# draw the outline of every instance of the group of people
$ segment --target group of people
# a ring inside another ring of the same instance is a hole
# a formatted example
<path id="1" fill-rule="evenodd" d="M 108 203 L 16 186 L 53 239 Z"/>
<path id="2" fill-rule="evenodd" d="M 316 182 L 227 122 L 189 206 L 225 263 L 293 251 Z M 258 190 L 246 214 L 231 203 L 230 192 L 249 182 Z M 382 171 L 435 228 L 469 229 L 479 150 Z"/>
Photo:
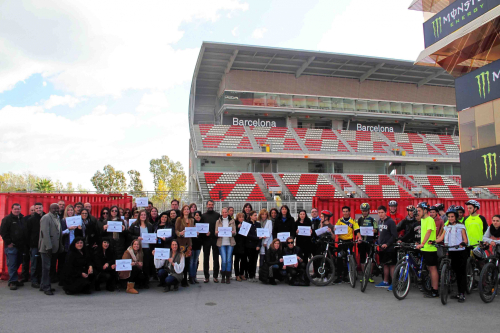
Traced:
<path id="1" fill-rule="evenodd" d="M 145 209 L 123 209 L 117 206 L 102 209 L 98 217 L 92 215 L 90 203 L 77 203 L 69 206 L 62 200 L 49 206 L 46 214 L 42 203 L 35 203 L 28 216 L 22 216 L 20 204 L 13 204 L 11 213 L 2 220 L 0 234 L 3 239 L 9 272 L 9 289 L 15 290 L 31 279 L 31 285 L 49 295 L 54 293 L 53 283 L 59 283 L 67 294 L 89 293 L 93 290 L 99 291 L 104 284 L 108 292 L 119 288 L 136 295 L 139 289 L 148 289 L 151 281 L 157 280 L 166 292 L 199 283 L 197 276 L 200 254 L 203 249 L 203 263 L 204 283 L 210 283 L 210 258 L 212 254 L 213 283 L 231 284 L 233 269 L 235 281 L 265 282 L 273 285 L 280 281 L 293 285 L 309 285 L 306 266 L 311 257 L 322 252 L 321 239 L 338 237 L 338 248 L 353 251 L 353 243 L 357 243 L 361 266 L 365 262 L 370 242 L 377 242 L 380 249 L 379 258 L 384 267 L 384 280 L 375 286 L 391 289 L 390 278 L 393 274 L 397 259 L 395 246 L 400 242 L 416 243 L 422 252 L 432 280 L 432 290 L 426 297 L 438 297 L 437 249 L 432 242 L 442 242 L 451 246 L 460 246 L 449 253 L 458 283 L 458 300 L 464 302 L 466 246 L 474 246 L 483 241 L 493 244 L 500 244 L 500 216 L 496 215 L 489 227 L 485 218 L 479 215 L 480 204 L 473 199 L 466 202 L 467 212 L 462 206 L 445 208 L 442 204 L 431 206 L 423 202 L 416 207 L 408 206 L 406 217 L 397 212 L 397 201 L 391 201 L 385 206 L 377 207 L 378 220 L 371 216 L 370 204 L 364 203 L 360 207 L 362 214 L 356 221 L 352 216 L 350 206 L 342 207 L 342 217 L 332 224 L 333 215 L 328 209 L 320 212 L 314 207 L 309 214 L 304 210 L 299 211 L 296 220 L 291 216 L 290 209 L 285 205 L 269 210 L 254 211 L 250 203 L 246 203 L 240 213 L 229 207 L 222 208 L 220 213 L 215 211 L 212 199 L 207 202 L 205 212 L 201 212 L 194 203 L 179 208 L 179 201 L 173 199 L 170 209 L 160 214 L 150 201 Z M 344 256 L 336 259 L 336 284 L 348 281 Z M 186 229 L 201 223 L 208 224 L 208 230 L 193 237 L 186 237 Z M 142 235 L 156 233 L 162 229 L 171 229 L 165 234 L 171 237 L 158 237 L 156 243 L 145 242 Z M 116 260 L 130 259 L 131 270 L 117 271 Z M 169 259 L 155 259 L 155 253 L 158 248 L 170 249 Z M 114 230 L 108 232 L 108 221 L 121 222 L 122 232 Z M 77 227 L 67 223 L 68 218 L 81 216 L 81 224 Z M 360 235 L 360 227 L 373 227 L 373 236 Z M 296 256 L 297 260 L 290 264 L 284 261 L 284 257 Z M 348 230 L 337 236 L 335 231 L 340 225 Z M 17 271 L 22 264 L 22 275 L 20 280 Z M 259 280 L 255 277 L 259 261 Z"/>

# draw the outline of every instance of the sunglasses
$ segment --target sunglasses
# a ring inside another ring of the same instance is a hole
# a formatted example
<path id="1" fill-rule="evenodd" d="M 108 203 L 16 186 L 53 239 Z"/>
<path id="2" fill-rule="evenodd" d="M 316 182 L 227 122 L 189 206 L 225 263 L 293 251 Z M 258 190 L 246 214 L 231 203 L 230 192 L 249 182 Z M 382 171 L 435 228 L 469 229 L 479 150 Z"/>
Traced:
<path id="1" fill-rule="evenodd" d="M 293 244 L 293 242 L 287 242 L 287 244 Z"/>
<path id="2" fill-rule="evenodd" d="M 113 210 L 110 212 L 118 212 L 118 210 Z"/>
<path id="3" fill-rule="evenodd" d="M 103 216 L 104 215 L 110 214 L 107 212 L 103 212 Z"/>

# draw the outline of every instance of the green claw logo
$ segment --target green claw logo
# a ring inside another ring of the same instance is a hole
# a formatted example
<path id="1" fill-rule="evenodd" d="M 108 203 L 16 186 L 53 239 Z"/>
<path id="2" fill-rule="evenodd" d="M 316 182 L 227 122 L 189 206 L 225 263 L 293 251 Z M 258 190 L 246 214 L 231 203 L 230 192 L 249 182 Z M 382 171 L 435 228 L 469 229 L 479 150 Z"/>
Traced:
<path id="1" fill-rule="evenodd" d="M 439 17 L 432 22 L 434 34 L 435 38 L 438 38 L 442 32 L 442 19 L 443 18 Z"/>
<path id="2" fill-rule="evenodd" d="M 487 93 L 490 93 L 490 86 L 489 71 L 485 71 L 476 76 L 477 81 L 478 83 L 479 93 L 480 97 L 485 98 Z"/>
<path id="3" fill-rule="evenodd" d="M 493 174 L 492 169 L 494 165 L 494 175 L 496 178 L 497 174 L 497 157 L 496 153 L 487 153 L 489 154 L 482 155 L 484 161 L 486 178 L 492 180 L 493 180 Z"/>

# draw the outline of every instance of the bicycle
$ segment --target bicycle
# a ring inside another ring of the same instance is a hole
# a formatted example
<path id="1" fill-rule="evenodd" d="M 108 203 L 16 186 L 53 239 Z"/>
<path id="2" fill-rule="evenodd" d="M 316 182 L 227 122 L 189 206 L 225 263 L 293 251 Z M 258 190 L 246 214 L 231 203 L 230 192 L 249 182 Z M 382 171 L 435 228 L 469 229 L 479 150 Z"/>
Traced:
<path id="1" fill-rule="evenodd" d="M 472 252 L 472 248 L 473 250 L 474 246 L 470 246 L 466 249 L 469 250 L 470 254 L 469 258 L 467 259 L 466 270 L 467 276 L 466 293 L 470 295 L 474 287 L 474 283 L 478 278 L 481 272 L 479 269 L 479 260 L 475 258 L 473 253 Z M 487 243 L 486 245 L 481 241 L 480 243 L 475 245 L 475 246 L 479 245 L 482 249 L 484 249 L 488 247 Z"/>
<path id="2" fill-rule="evenodd" d="M 500 250 L 500 244 L 497 244 L 494 248 L 491 255 L 488 257 L 487 261 L 482 270 L 480 274 L 478 287 L 480 296 L 484 303 L 489 303 L 493 301 L 498 291 L 499 278 Z"/>
<path id="3" fill-rule="evenodd" d="M 322 247 L 325 246 L 325 248 L 321 254 L 315 256 L 307 263 L 306 270 L 309 281 L 313 284 L 317 286 L 325 286 L 329 284 L 333 281 L 335 274 L 335 267 L 333 261 L 334 256 L 337 249 L 334 245 L 337 243 L 332 239 L 322 238 L 318 240 Z M 311 267 L 313 268 L 312 275 L 308 272 L 311 272 Z"/>
<path id="4" fill-rule="evenodd" d="M 365 265 L 362 277 L 361 284 L 361 292 L 365 291 L 369 281 L 370 276 L 374 275 L 377 276 L 381 273 L 383 277 L 383 265 L 378 264 L 376 260 L 375 256 L 378 252 L 376 249 L 377 245 L 371 242 L 363 241 L 359 242 L 368 244 L 370 248 L 365 261 Z M 371 271 L 373 266 L 373 272 Z"/>
<path id="5" fill-rule="evenodd" d="M 418 283 L 424 283 L 428 277 L 430 283 L 430 278 L 425 264 L 423 259 L 417 260 L 412 253 L 414 251 L 418 251 L 415 244 L 408 244 L 402 243 L 398 246 L 408 251 L 402 262 L 395 267 L 393 278 L 393 295 L 399 300 L 404 299 L 408 294 L 411 283 L 412 277 L 416 279 Z"/>
<path id="6" fill-rule="evenodd" d="M 441 258 L 440 271 L 440 276 L 439 280 L 440 282 L 439 286 L 441 301 L 443 305 L 446 305 L 450 294 L 453 282 L 456 281 L 455 272 L 451 268 L 451 260 L 449 257 L 449 249 L 453 248 L 457 249 L 462 246 L 466 246 L 465 242 L 456 246 L 448 246 L 440 244 L 433 244 L 433 242 L 429 242 L 429 244 L 442 248 L 444 256 Z"/>
<path id="7" fill-rule="evenodd" d="M 341 245 L 345 245 L 347 248 L 347 250 L 343 250 L 339 251 L 337 249 L 337 254 L 340 258 L 341 257 L 345 256 L 347 258 L 346 263 L 347 261 L 347 267 L 349 279 L 349 282 L 352 288 L 355 288 L 357 276 L 357 265 L 356 260 L 349 247 L 350 245 L 354 245 L 358 242 L 349 241 L 351 242 L 338 242 L 337 244 Z"/>

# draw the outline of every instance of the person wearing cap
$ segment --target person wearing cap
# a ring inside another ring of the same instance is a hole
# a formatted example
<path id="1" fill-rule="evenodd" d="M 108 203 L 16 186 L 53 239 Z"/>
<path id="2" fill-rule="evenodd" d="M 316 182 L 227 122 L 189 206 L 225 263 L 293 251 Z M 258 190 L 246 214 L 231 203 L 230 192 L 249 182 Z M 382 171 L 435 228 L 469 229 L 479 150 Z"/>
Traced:
<path id="1" fill-rule="evenodd" d="M 394 200 L 390 200 L 388 204 L 389 208 L 389 211 L 387 215 L 394 221 L 397 226 L 404 218 L 405 217 L 401 214 L 397 212 L 398 203 Z"/>
<path id="2" fill-rule="evenodd" d="M 441 203 L 436 203 L 436 204 L 432 206 L 436 206 L 438 210 L 437 213 L 439 215 L 443 222 L 443 226 L 447 221 L 447 216 L 445 210 L 445 206 Z"/>
<path id="3" fill-rule="evenodd" d="M 416 208 L 412 205 L 408 205 L 406 208 L 407 212 L 407 216 L 397 225 L 397 230 L 399 237 L 403 237 L 411 232 L 412 229 L 415 222 Z"/>
<path id="4" fill-rule="evenodd" d="M 458 294 L 453 298 L 458 299 L 458 302 L 462 303 L 465 301 L 465 297 L 467 278 L 466 268 L 468 256 L 466 251 L 467 237 L 465 227 L 463 224 L 458 223 L 458 213 L 453 207 L 446 212 L 448 219 L 448 224 L 444 227 L 436 241 L 439 243 L 444 241 L 445 245 L 452 247 L 455 246 L 461 246 L 457 248 L 449 248 L 449 258 L 451 261 L 451 267 L 455 273 L 458 290 Z"/>
<path id="5" fill-rule="evenodd" d="M 480 208 L 480 203 L 475 200 L 470 200 L 465 203 L 466 204 L 469 215 L 465 220 L 465 225 L 469 241 L 469 246 L 474 246 L 478 245 L 483 238 L 484 234 L 488 228 L 488 225 L 485 218 L 483 216 L 479 215 L 478 211 Z"/>
<path id="6" fill-rule="evenodd" d="M 458 223 L 464 224 L 466 218 L 465 215 L 465 210 L 463 206 L 456 206 L 455 209 L 457 212 L 459 217 L 458 219 Z"/>
<path id="7" fill-rule="evenodd" d="M 438 261 L 437 248 L 428 242 L 436 242 L 436 227 L 434 219 L 428 215 L 430 208 L 427 202 L 420 202 L 417 207 L 418 216 L 420 217 L 421 231 L 421 239 L 420 244 L 418 244 L 416 248 L 421 250 L 424 262 L 427 266 L 431 279 L 432 291 L 424 296 L 430 298 L 435 298 L 439 297 L 438 287 L 439 289 L 439 276 L 437 268 Z"/>
<path id="8" fill-rule="evenodd" d="M 434 205 L 430 207 L 429 214 L 434 220 L 436 225 L 436 235 L 440 235 L 442 230 L 444 226 L 444 222 L 440 215 L 440 207 L 436 206 L 438 205 Z"/>
<path id="9" fill-rule="evenodd" d="M 362 215 L 358 220 L 358 224 L 360 228 L 363 227 L 369 227 L 373 228 L 374 236 L 362 236 L 362 240 L 369 242 L 373 242 L 375 236 L 378 232 L 378 224 L 373 217 L 369 216 L 370 212 L 370 205 L 367 203 L 361 203 L 360 208 Z M 364 272 L 364 268 L 367 254 L 370 249 L 370 245 L 365 243 L 357 244 L 359 256 L 359 261 L 361 264 L 362 272 Z M 374 281 L 370 275 L 369 282 L 374 284 Z"/>
<path id="10" fill-rule="evenodd" d="M 354 238 L 361 240 L 360 230 L 359 226 L 355 220 L 351 218 L 350 213 L 351 211 L 349 206 L 343 206 L 342 209 L 342 217 L 337 222 L 334 228 L 335 230 L 338 226 L 342 226 L 346 225 L 348 232 L 342 235 L 338 235 L 339 241 L 338 247 L 339 251 L 343 251 L 347 252 L 348 248 L 352 254 L 353 249 L 353 245 L 343 244 L 341 243 L 346 243 L 353 242 Z M 337 277 L 334 283 L 337 284 L 344 282 L 350 282 L 347 276 L 347 272 L 344 272 L 344 262 L 347 258 L 338 256 L 336 258 L 336 263 Z"/>

